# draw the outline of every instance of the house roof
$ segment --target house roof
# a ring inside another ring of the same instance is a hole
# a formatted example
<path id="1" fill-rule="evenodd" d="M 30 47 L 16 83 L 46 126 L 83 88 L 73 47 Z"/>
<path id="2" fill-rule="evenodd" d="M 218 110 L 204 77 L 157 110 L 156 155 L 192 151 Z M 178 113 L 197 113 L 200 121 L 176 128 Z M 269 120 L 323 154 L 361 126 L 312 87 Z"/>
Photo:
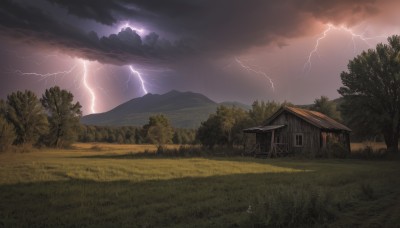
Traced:
<path id="1" fill-rule="evenodd" d="M 287 125 L 269 125 L 265 126 L 261 126 L 248 128 L 243 130 L 243 132 L 248 133 L 261 133 L 271 131 L 273 130 L 282 128 L 286 126 Z"/>
<path id="2" fill-rule="evenodd" d="M 319 112 L 304 109 L 285 106 L 284 106 L 275 113 L 267 122 L 267 124 L 271 123 L 275 118 L 285 111 L 291 113 L 296 116 L 313 125 L 321 129 L 330 130 L 340 130 L 351 131 L 351 129 L 327 116 Z"/>

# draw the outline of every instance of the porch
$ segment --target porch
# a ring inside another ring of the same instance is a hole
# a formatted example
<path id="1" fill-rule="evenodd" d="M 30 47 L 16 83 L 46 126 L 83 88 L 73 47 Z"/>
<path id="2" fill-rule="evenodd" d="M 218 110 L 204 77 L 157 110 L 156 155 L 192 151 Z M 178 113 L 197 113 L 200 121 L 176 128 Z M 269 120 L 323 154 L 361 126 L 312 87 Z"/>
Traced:
<path id="1" fill-rule="evenodd" d="M 289 149 L 288 145 L 287 136 L 284 129 L 287 125 L 270 125 L 266 126 L 262 126 L 249 128 L 243 130 L 244 134 L 244 155 L 248 155 L 258 157 L 278 157 L 287 156 L 289 153 Z"/>

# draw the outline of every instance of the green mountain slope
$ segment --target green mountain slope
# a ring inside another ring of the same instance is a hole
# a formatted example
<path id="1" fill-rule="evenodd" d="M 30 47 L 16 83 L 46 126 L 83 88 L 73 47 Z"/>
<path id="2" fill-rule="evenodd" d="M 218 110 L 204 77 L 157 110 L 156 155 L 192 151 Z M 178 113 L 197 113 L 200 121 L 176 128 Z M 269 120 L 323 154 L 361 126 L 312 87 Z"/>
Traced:
<path id="1" fill-rule="evenodd" d="M 190 92 L 181 92 L 173 90 L 165 94 L 148 94 L 142 97 L 136 98 L 122 104 L 107 112 L 88 115 L 81 118 L 81 123 L 89 125 L 114 126 L 141 126 L 147 123 L 149 116 L 157 114 L 163 114 L 167 116 L 174 127 L 183 128 L 195 128 L 199 126 L 201 122 L 206 120 L 211 113 L 214 113 L 219 104 L 210 99 L 202 94 Z M 234 105 L 241 108 L 248 109 L 249 106 L 236 102 L 223 102 L 222 105 L 232 106 Z"/>

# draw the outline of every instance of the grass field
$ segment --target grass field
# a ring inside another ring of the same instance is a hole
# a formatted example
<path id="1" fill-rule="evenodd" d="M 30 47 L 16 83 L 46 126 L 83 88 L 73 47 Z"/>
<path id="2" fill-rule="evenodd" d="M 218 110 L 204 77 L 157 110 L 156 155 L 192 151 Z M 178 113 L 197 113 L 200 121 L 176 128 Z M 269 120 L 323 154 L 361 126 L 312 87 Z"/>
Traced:
<path id="1" fill-rule="evenodd" d="M 100 227 L 263 227 L 400 227 L 400 162 L 384 160 L 302 160 L 291 158 L 270 160 L 239 157 L 168 158 L 123 156 L 127 154 L 145 150 L 154 151 L 156 147 L 149 145 L 76 144 L 72 150 L 52 150 L 48 149 L 26 153 L 0 153 L 0 227 L 57 227 L 61 226 Z"/>

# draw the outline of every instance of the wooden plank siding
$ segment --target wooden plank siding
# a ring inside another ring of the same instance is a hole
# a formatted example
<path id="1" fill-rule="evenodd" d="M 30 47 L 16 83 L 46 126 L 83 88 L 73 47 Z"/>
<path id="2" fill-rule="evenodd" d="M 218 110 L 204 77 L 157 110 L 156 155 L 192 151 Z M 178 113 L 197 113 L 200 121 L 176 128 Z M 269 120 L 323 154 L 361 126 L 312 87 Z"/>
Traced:
<path id="1" fill-rule="evenodd" d="M 281 134 L 286 137 L 286 140 L 288 144 L 290 152 L 296 154 L 304 154 L 302 153 L 314 154 L 314 155 L 318 153 L 320 149 L 320 139 L 321 141 L 320 133 L 320 129 L 316 127 L 296 116 L 287 112 L 283 112 L 273 120 L 269 123 L 275 125 L 283 124 L 287 125 L 284 129 L 283 127 Z M 295 133 L 303 134 L 303 146 L 299 147 L 295 146 Z"/>
<path id="2" fill-rule="evenodd" d="M 321 133 L 321 142 L 320 147 L 324 148 L 324 149 L 335 143 L 339 143 L 343 145 L 350 151 L 350 140 L 349 133 L 345 131 L 330 131 L 322 130 Z"/>
<path id="3" fill-rule="evenodd" d="M 333 156 L 331 155 L 342 157 L 342 154 L 350 152 L 350 140 L 349 136 L 351 129 L 319 112 L 291 107 L 282 107 L 266 121 L 267 125 L 244 129 L 244 132 L 256 134 L 256 147 L 253 147 L 258 149 L 254 151 L 275 156 L 281 156 L 286 154 L 304 155 L 308 157 Z M 282 154 L 274 154 L 279 151 Z"/>

